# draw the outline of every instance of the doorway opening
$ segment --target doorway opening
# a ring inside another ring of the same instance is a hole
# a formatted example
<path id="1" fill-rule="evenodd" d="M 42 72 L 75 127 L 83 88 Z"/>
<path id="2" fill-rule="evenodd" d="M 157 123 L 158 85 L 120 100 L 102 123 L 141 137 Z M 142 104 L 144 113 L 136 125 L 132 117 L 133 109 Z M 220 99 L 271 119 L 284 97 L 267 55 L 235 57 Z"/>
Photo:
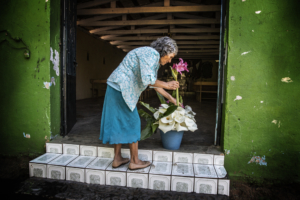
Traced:
<path id="1" fill-rule="evenodd" d="M 189 72 L 184 74 L 180 80 L 181 87 L 180 92 L 183 97 L 184 105 L 189 105 L 197 113 L 195 117 L 198 128 L 195 132 L 186 132 L 183 138 L 180 151 L 189 152 L 204 152 L 219 151 L 221 128 L 222 92 L 223 88 L 223 68 L 224 46 L 222 41 L 224 30 L 225 1 L 219 0 L 208 1 L 204 0 L 187 0 L 183 1 L 167 0 L 123 0 L 115 1 L 111 0 L 97 1 L 77 0 L 77 4 L 70 0 L 64 0 L 64 6 L 74 4 L 64 15 L 65 26 L 63 28 L 64 47 L 63 56 L 64 75 L 62 120 L 63 127 L 62 136 L 68 136 L 57 140 L 61 140 L 65 143 L 74 143 L 87 145 L 106 146 L 99 139 L 102 109 L 106 85 L 106 80 L 130 50 L 143 46 L 147 46 L 158 37 L 168 36 L 176 40 L 179 50 L 178 54 L 171 63 L 160 67 L 157 76 L 158 80 L 171 81 L 170 66 L 178 62 L 180 57 L 188 63 Z M 159 133 L 159 131 L 150 138 L 139 142 L 139 147 L 143 149 L 150 149 L 163 150 Z M 141 96 L 143 102 L 149 103 L 153 107 L 158 107 L 160 103 L 154 90 L 148 89 Z M 66 51 L 69 43 L 75 45 L 76 52 L 70 50 Z M 76 35 L 68 35 L 73 26 Z M 143 129 L 147 123 L 141 119 Z M 138 103 L 137 108 L 142 108 Z M 71 53 L 73 57 L 69 58 Z"/>

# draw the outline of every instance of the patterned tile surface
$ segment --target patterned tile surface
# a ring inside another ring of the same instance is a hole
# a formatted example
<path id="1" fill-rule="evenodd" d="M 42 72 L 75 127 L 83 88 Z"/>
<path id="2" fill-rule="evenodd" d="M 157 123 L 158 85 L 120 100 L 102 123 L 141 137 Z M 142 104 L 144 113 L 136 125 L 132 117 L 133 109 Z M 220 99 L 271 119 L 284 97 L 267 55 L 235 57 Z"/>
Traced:
<path id="1" fill-rule="evenodd" d="M 89 184 L 96 184 L 105 185 L 105 171 L 100 170 L 86 169 L 85 172 L 86 181 L 85 182 Z"/>
<path id="2" fill-rule="evenodd" d="M 188 153 L 174 152 L 173 155 L 173 162 L 176 163 L 178 162 L 183 163 L 193 163 L 193 153 Z"/>
<path id="3" fill-rule="evenodd" d="M 106 185 L 124 186 L 126 186 L 126 173 L 124 172 L 118 172 L 110 171 L 106 171 Z"/>
<path id="4" fill-rule="evenodd" d="M 152 165 L 149 173 L 152 174 L 158 174 L 167 175 L 171 175 L 172 169 L 172 163 L 170 162 L 162 162 L 154 161 Z"/>
<path id="5" fill-rule="evenodd" d="M 76 157 L 77 159 L 78 155 L 73 155 L 63 154 L 61 155 L 52 161 L 47 164 L 55 165 L 64 166 L 65 166 L 75 159 Z"/>
<path id="6" fill-rule="evenodd" d="M 189 163 L 175 163 L 173 164 L 172 175 L 179 176 L 185 176 L 194 177 L 193 166 L 193 164 Z"/>
<path id="7" fill-rule="evenodd" d="M 143 161 L 148 161 L 152 162 L 152 150 L 138 150 L 138 158 Z"/>
<path id="8" fill-rule="evenodd" d="M 172 152 L 164 151 L 153 151 L 153 159 L 154 161 L 167 162 L 172 162 L 173 156 L 172 157 L 173 153 Z"/>
<path id="9" fill-rule="evenodd" d="M 230 180 L 218 180 L 218 194 L 225 195 L 229 196 L 230 190 Z"/>
<path id="10" fill-rule="evenodd" d="M 224 165 L 224 156 L 218 155 L 214 155 L 214 165 Z"/>
<path id="11" fill-rule="evenodd" d="M 212 165 L 214 161 L 214 155 L 212 154 L 202 154 L 194 153 L 194 161 L 193 161 L 194 163 L 203 164 L 207 164 Z"/>
<path id="12" fill-rule="evenodd" d="M 227 174 L 227 172 L 224 167 L 225 166 L 222 166 L 214 165 L 218 178 L 225 178 Z"/>
<path id="13" fill-rule="evenodd" d="M 62 154 L 62 144 L 52 143 L 46 143 L 46 151 L 47 153 L 51 153 Z"/>
<path id="14" fill-rule="evenodd" d="M 69 144 L 63 144 L 63 154 L 78 155 L 79 155 L 79 145 Z"/>
<path id="15" fill-rule="evenodd" d="M 148 188 L 151 189 L 155 190 L 170 191 L 171 183 L 171 176 L 165 176 L 159 175 L 149 174 L 149 184 Z"/>
<path id="16" fill-rule="evenodd" d="M 102 158 L 98 157 L 90 163 L 86 168 L 91 169 L 105 170 L 109 165 L 110 164 L 112 163 L 113 159 L 111 158 Z"/>
<path id="17" fill-rule="evenodd" d="M 44 154 L 40 156 L 35 159 L 34 159 L 29 162 L 37 163 L 41 163 L 46 164 L 53 160 L 61 155 L 62 154 L 47 153 Z"/>
<path id="18" fill-rule="evenodd" d="M 85 174 L 84 169 L 80 168 L 66 167 L 66 180 L 80 182 L 84 182 L 85 180 Z"/>
<path id="19" fill-rule="evenodd" d="M 172 191 L 183 192 L 193 192 L 194 184 L 194 178 L 182 177 L 176 176 L 172 176 L 171 189 Z"/>
<path id="20" fill-rule="evenodd" d="M 148 174 L 136 173 L 127 173 L 127 187 L 139 188 L 143 188 L 147 189 L 148 187 Z"/>
<path id="21" fill-rule="evenodd" d="M 64 180 L 66 179 L 65 174 L 65 170 L 66 170 L 64 166 L 47 165 L 47 178 L 52 179 L 60 180 Z"/>
<path id="22" fill-rule="evenodd" d="M 92 156 L 78 156 L 78 157 L 66 166 L 71 167 L 73 167 L 84 168 L 90 164 L 93 160 L 95 160 L 96 157 Z"/>
<path id="23" fill-rule="evenodd" d="M 100 147 L 98 147 L 98 157 L 107 158 L 114 158 L 114 148 Z"/>
<path id="24" fill-rule="evenodd" d="M 80 155 L 85 156 L 92 156 L 96 157 L 97 155 L 97 147 L 95 146 L 90 146 L 80 145 Z"/>
<path id="25" fill-rule="evenodd" d="M 194 192 L 198 193 L 211 194 L 217 194 L 217 179 L 207 179 L 199 178 L 195 178 L 195 185 Z"/>
<path id="26" fill-rule="evenodd" d="M 218 178 L 215 170 L 213 165 L 206 165 L 198 164 L 194 164 L 194 169 L 195 177 L 212 178 Z"/>
<path id="27" fill-rule="evenodd" d="M 113 168 L 112 165 L 112 163 L 110 163 L 106 170 L 109 171 L 117 171 L 126 172 L 128 169 L 129 163 L 122 165 L 121 166 L 117 168 Z"/>
<path id="28" fill-rule="evenodd" d="M 46 164 L 39 164 L 33 163 L 29 163 L 29 171 L 30 177 L 33 177 L 46 178 L 47 174 L 46 173 Z"/>

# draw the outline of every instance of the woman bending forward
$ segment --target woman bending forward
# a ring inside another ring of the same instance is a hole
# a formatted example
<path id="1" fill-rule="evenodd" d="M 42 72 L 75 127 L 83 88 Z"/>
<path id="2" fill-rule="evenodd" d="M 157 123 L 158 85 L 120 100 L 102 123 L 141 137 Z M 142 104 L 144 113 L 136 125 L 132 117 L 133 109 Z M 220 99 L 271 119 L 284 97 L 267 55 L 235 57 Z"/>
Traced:
<path id="1" fill-rule="evenodd" d="M 138 157 L 138 141 L 140 141 L 141 133 L 141 124 L 136 105 L 139 99 L 140 94 L 149 86 L 154 87 L 155 90 L 161 94 L 171 102 L 176 104 L 176 100 L 162 88 L 173 90 L 179 88 L 179 83 L 176 81 L 165 82 L 157 80 L 157 72 L 160 65 L 164 65 L 171 62 L 172 58 L 177 54 L 178 50 L 176 42 L 172 39 L 168 37 L 162 37 L 151 43 L 150 47 L 142 47 L 134 49 L 127 54 L 123 60 L 110 76 L 107 81 L 108 86 L 106 91 L 101 122 L 100 139 L 104 143 L 114 144 L 115 155 L 112 167 L 116 168 L 123 164 L 128 163 L 130 159 L 121 157 L 121 144 L 129 144 L 131 158 L 129 166 L 129 169 L 138 169 L 148 167 L 151 163 L 148 161 L 141 161 Z"/>

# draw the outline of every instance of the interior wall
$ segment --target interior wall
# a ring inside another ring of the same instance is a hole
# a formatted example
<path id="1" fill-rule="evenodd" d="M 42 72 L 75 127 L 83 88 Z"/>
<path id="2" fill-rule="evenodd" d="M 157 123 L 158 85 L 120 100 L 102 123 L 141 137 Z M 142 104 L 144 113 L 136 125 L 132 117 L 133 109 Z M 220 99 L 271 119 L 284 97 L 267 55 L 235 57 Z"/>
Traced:
<path id="1" fill-rule="evenodd" d="M 120 63 L 123 59 L 125 57 L 126 53 L 112 45 L 91 35 L 87 32 L 81 29 L 82 28 L 77 28 L 77 52 L 76 56 L 78 65 L 76 71 L 76 100 L 90 98 L 92 97 L 92 85 L 90 81 L 92 79 L 107 79 L 116 67 L 117 68 Z M 103 96 L 106 92 L 98 90 L 98 96 Z M 98 85 L 98 89 L 101 89 L 101 85 Z"/>
<path id="2" fill-rule="evenodd" d="M 218 63 L 214 60 L 202 60 L 202 63 L 207 62 L 211 62 L 213 66 L 212 69 L 212 76 L 211 78 L 203 79 L 203 81 L 212 82 L 217 82 L 218 80 Z"/>
<path id="3" fill-rule="evenodd" d="M 50 1 L 40 1 L 16 0 L 14 1 L 5 1 L 1 2 L 0 11 L 1 15 L 0 22 L 1 31 L 0 36 L 0 61 L 1 65 L 0 82 L 1 87 L 0 110 L 0 119 L 1 123 L 0 130 L 0 151 L 2 155 L 14 155 L 38 153 L 39 154 L 45 152 L 45 142 L 51 138 L 51 128 L 50 88 L 59 87 L 59 83 L 51 84 L 51 72 L 53 69 L 50 58 Z M 24 49 L 15 49 L 27 47 L 30 51 L 30 58 L 24 58 Z M 59 52 L 58 46 L 60 41 L 56 41 L 55 49 Z M 17 40 L 21 38 L 25 45 Z M 57 80 L 57 75 L 52 76 Z M 54 90 L 51 95 L 56 95 Z M 55 130 L 59 132 L 59 124 L 57 129 Z M 13 38 L 9 38 L 10 33 Z"/>
<path id="4" fill-rule="evenodd" d="M 300 14 L 298 9 L 300 5 L 299 1 L 288 0 L 284 1 L 278 0 L 251 1 L 229 0 L 228 24 L 228 36 L 225 40 L 228 46 L 228 53 L 226 75 L 226 96 L 224 106 L 224 133 L 225 167 L 231 177 L 237 176 L 251 178 L 258 180 L 269 179 L 285 180 L 291 182 L 300 180 L 300 136 L 299 132 L 300 110 L 299 92 L 300 84 L 300 70 L 299 65 L 300 39 L 299 35 L 300 29 L 299 22 Z"/>

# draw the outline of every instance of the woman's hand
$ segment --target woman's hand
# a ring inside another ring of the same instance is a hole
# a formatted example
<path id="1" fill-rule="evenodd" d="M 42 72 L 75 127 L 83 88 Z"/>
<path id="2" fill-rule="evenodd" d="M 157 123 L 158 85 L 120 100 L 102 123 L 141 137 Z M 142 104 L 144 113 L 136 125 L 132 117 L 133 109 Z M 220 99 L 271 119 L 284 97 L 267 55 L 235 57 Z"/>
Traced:
<path id="1" fill-rule="evenodd" d="M 171 82 L 167 82 L 167 87 L 169 87 L 165 89 L 173 90 L 177 90 L 175 89 L 179 88 L 179 82 L 177 81 L 169 81 Z"/>
<path id="2" fill-rule="evenodd" d="M 175 98 L 173 98 L 168 101 L 172 103 L 175 105 L 177 104 L 177 103 Z M 179 102 L 180 105 L 178 105 L 182 107 L 182 104 Z"/>

